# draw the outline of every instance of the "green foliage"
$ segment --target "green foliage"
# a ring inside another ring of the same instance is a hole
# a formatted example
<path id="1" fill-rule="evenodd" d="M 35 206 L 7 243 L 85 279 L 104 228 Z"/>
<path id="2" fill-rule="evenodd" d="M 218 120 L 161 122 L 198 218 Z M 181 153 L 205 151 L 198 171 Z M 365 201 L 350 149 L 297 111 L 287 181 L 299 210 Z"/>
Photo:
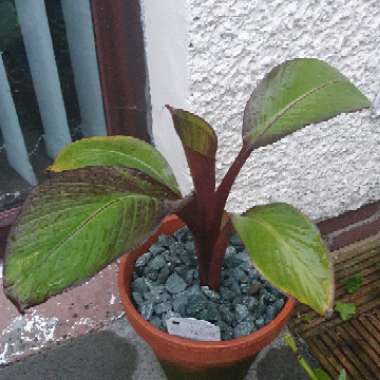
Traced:
<path id="1" fill-rule="evenodd" d="M 200 276 L 204 284 L 217 284 L 216 278 L 221 272 L 222 256 L 228 243 L 230 220 L 222 222 L 226 200 L 237 175 L 254 148 L 269 144 L 309 124 L 328 119 L 342 112 L 350 112 L 369 107 L 369 101 L 348 79 L 327 64 L 315 59 L 295 59 L 278 66 L 266 75 L 252 95 L 246 106 L 243 125 L 243 144 L 239 154 L 227 172 L 218 188 L 215 188 L 215 162 L 217 139 L 215 132 L 202 118 L 189 112 L 168 107 L 186 153 L 196 192 L 187 198 L 182 198 L 172 170 L 162 155 L 152 146 L 135 138 L 126 136 L 92 137 L 71 144 L 61 151 L 50 169 L 53 178 L 35 189 L 27 199 L 9 238 L 4 269 L 4 285 L 6 293 L 21 309 L 37 304 L 91 276 L 125 252 L 139 244 L 150 235 L 167 213 L 177 213 L 192 230 L 200 261 Z M 253 208 L 244 214 L 231 216 L 232 223 L 244 242 L 255 264 L 265 277 L 280 289 L 322 313 L 330 309 L 333 302 L 333 274 L 327 251 L 318 230 L 305 215 L 287 204 L 273 204 Z"/>
<path id="2" fill-rule="evenodd" d="M 170 166 L 162 155 L 151 145 L 139 139 L 129 136 L 114 136 L 100 137 L 95 137 L 85 138 L 66 146 L 58 155 L 49 170 L 53 172 L 58 172 L 92 166 L 119 166 L 137 169 L 168 187 L 174 192 L 180 195 L 175 177 Z"/>
<path id="3" fill-rule="evenodd" d="M 315 374 L 317 380 L 332 380 L 330 376 L 322 369 L 320 368 L 318 368 L 314 370 L 314 374 Z"/>
<path id="4" fill-rule="evenodd" d="M 265 76 L 253 93 L 245 109 L 243 129 L 243 138 L 246 144 L 254 148 L 270 144 L 299 129 L 309 124 L 323 121 L 344 112 L 353 112 L 370 106 L 369 100 L 344 76 L 337 70 L 326 63 L 316 59 L 293 59 L 278 66 Z"/>
<path id="5" fill-rule="evenodd" d="M 294 339 L 290 333 L 286 333 L 284 337 L 284 339 L 287 344 L 294 353 L 297 353 L 298 350 L 297 345 Z"/>
<path id="6" fill-rule="evenodd" d="M 360 275 L 356 275 L 349 278 L 345 281 L 345 288 L 348 293 L 352 294 L 357 292 L 361 287 L 363 283 L 363 277 Z"/>
<path id="7" fill-rule="evenodd" d="M 317 379 L 318 380 L 332 380 L 330 376 L 322 369 L 320 368 L 318 368 L 314 370 L 314 373 Z M 338 379 L 339 380 L 347 380 L 346 371 L 343 369 L 341 369 Z"/>
<path id="8" fill-rule="evenodd" d="M 279 289 L 293 296 L 302 302 L 309 305 L 315 310 L 322 314 L 332 308 L 334 287 L 332 267 L 329 260 L 327 250 L 317 228 L 308 218 L 291 206 L 282 203 L 278 203 L 253 208 L 241 216 L 235 214 L 232 219 L 235 228 L 245 245 L 251 256 L 253 263 L 263 276 Z"/>
<path id="9" fill-rule="evenodd" d="M 352 318 L 352 316 L 354 316 L 356 312 L 356 305 L 352 303 L 349 303 L 337 302 L 335 308 L 335 310 L 339 313 L 340 317 L 343 321 L 346 321 Z"/>
<path id="10" fill-rule="evenodd" d="M 123 252 L 136 246 L 147 237 L 152 230 L 158 226 L 164 216 L 173 210 L 177 205 L 176 200 L 168 200 L 168 190 L 148 177 L 132 170 L 101 167 L 94 167 L 75 170 L 54 176 L 51 180 L 35 189 L 29 197 L 17 219 L 17 225 L 10 234 L 7 259 L 4 270 L 6 293 L 21 310 L 33 305 L 39 304 L 51 296 L 59 293 L 68 287 L 90 277 L 120 256 Z"/>

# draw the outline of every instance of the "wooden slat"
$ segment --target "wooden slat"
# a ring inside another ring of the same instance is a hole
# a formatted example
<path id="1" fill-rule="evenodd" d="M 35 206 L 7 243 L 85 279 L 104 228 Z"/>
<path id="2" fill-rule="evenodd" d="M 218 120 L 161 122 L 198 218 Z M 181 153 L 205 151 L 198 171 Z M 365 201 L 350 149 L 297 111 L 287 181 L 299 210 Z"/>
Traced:
<path id="1" fill-rule="evenodd" d="M 364 380 L 365 379 L 360 377 L 360 372 L 355 366 L 350 359 L 350 355 L 347 355 L 347 351 L 343 344 L 337 338 L 335 333 L 332 338 L 327 330 L 321 336 L 321 340 L 323 340 L 328 350 L 332 351 L 340 364 L 341 364 L 340 368 L 345 368 L 348 373 L 355 379 L 360 379 Z"/>
<path id="2" fill-rule="evenodd" d="M 370 315 L 366 316 L 367 319 L 377 331 L 379 334 L 380 332 L 380 321 L 378 317 L 379 316 L 373 315 Z"/>
<path id="3" fill-rule="evenodd" d="M 365 248 L 362 250 L 351 250 L 347 252 L 337 252 L 333 255 L 336 256 L 334 260 L 336 264 L 340 264 L 338 268 L 336 269 L 340 270 L 343 268 L 345 264 L 349 266 L 353 265 L 357 262 L 363 261 L 366 257 L 366 256 L 370 256 L 372 255 L 371 251 L 374 250 L 379 250 L 379 247 L 372 247 L 372 245 L 366 249 Z"/>
<path id="4" fill-rule="evenodd" d="M 301 307 L 296 309 L 297 318 L 291 322 L 291 325 L 306 336 L 310 336 L 318 333 L 325 329 L 330 329 L 340 324 L 344 323 L 337 314 L 334 314 L 333 318 L 327 319 L 321 317 L 313 311 L 305 307 Z M 380 307 L 380 299 L 378 291 L 364 288 L 356 294 L 340 298 L 339 300 L 343 302 L 355 303 L 358 315 L 369 312 L 378 307 Z M 369 284 L 373 285 L 374 283 Z"/>
<path id="5" fill-rule="evenodd" d="M 335 263 L 338 264 L 345 261 L 349 258 L 355 260 L 355 258 L 360 260 L 360 253 L 366 252 L 370 250 L 379 248 L 378 242 L 380 237 L 380 233 L 379 233 L 369 238 L 352 244 L 345 247 L 335 251 L 331 252 Z"/>
<path id="6" fill-rule="evenodd" d="M 311 312 L 300 314 L 300 319 L 297 323 L 291 324 L 295 328 L 299 330 L 298 332 L 304 334 L 305 337 L 311 336 L 319 333 L 325 330 L 334 328 L 345 322 L 340 319 L 338 315 L 335 315 L 334 318 L 326 320 L 326 319 L 320 317 L 315 313 L 311 311 Z M 344 299 L 343 302 L 354 302 L 357 307 L 357 313 L 364 313 L 371 312 L 375 307 L 379 307 L 380 303 L 380 299 L 378 294 L 374 294 L 368 293 L 363 297 L 359 300 L 351 299 Z M 305 322 L 305 317 L 308 321 L 310 317 L 311 318 L 310 322 Z"/>
<path id="7" fill-rule="evenodd" d="M 330 375 L 335 379 L 340 368 L 346 368 L 349 379 L 362 380 L 380 380 L 380 267 L 380 234 L 332 253 L 335 267 L 337 285 L 335 298 L 341 302 L 353 302 L 357 307 L 357 312 L 353 319 L 343 322 L 336 313 L 331 319 L 324 319 L 304 305 L 297 306 L 293 319 L 290 324 L 291 330 L 304 338 L 309 345 L 311 352 Z M 353 275 L 360 275 L 364 279 L 361 287 L 355 294 L 347 294 L 344 285 L 345 281 Z"/>
<path id="8" fill-rule="evenodd" d="M 337 358 L 334 355 L 333 351 L 329 350 L 327 345 L 321 340 L 320 336 L 315 336 L 308 341 L 308 344 L 312 353 L 318 360 L 323 367 L 335 378 L 338 376 L 339 372 L 342 367 L 338 364 Z M 320 356 L 319 353 L 321 352 L 325 352 L 325 355 Z"/>
<path id="9" fill-rule="evenodd" d="M 351 361 L 365 379 L 372 380 L 376 374 L 376 371 L 368 365 L 368 358 L 365 351 L 362 349 L 361 345 L 352 338 L 343 327 L 345 324 L 337 327 L 334 337 L 338 337 L 336 344 L 341 345 L 341 349 L 344 351 L 345 355 L 349 357 Z"/>
<path id="10" fill-rule="evenodd" d="M 355 342 L 361 349 L 361 355 L 364 361 L 365 359 L 367 363 L 367 364 L 371 362 L 375 363 L 378 358 L 379 358 L 378 354 L 374 351 L 370 344 L 367 344 L 367 341 L 358 333 L 357 329 L 353 326 L 351 326 L 347 327 L 347 325 L 343 325 L 342 327 L 348 335 L 352 336 L 351 337 Z M 370 358 L 370 360 L 367 359 Z"/>
<path id="11" fill-rule="evenodd" d="M 376 354 L 379 359 L 380 357 L 380 353 L 379 340 L 374 337 L 371 332 L 369 332 L 367 328 L 365 323 L 362 323 L 362 321 L 358 319 L 353 319 L 352 323 L 355 328 L 355 330 L 359 332 L 361 336 L 365 339 L 366 344 L 367 344 L 373 349 Z"/>
<path id="12" fill-rule="evenodd" d="M 340 268 L 340 270 L 336 272 L 338 278 L 342 278 L 343 277 L 348 278 L 353 275 L 359 272 L 359 274 L 361 269 L 366 269 L 370 267 L 373 267 L 376 263 L 380 261 L 380 256 L 378 253 L 379 251 L 374 251 L 374 254 L 366 256 L 361 262 L 357 262 L 352 265 L 348 266 L 344 266 Z"/>

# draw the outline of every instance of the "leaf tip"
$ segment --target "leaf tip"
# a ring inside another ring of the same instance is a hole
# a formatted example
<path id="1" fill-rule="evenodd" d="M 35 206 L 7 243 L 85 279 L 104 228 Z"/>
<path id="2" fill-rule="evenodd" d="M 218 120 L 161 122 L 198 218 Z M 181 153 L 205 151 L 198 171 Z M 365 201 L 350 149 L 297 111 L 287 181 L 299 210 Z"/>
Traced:
<path id="1" fill-rule="evenodd" d="M 57 165 L 53 164 L 51 165 L 46 168 L 46 172 L 47 174 L 50 173 L 57 173 L 61 171 L 61 170 Z"/>
<path id="2" fill-rule="evenodd" d="M 4 294 L 8 299 L 16 308 L 21 315 L 25 315 L 28 306 L 19 301 L 17 297 L 13 294 L 11 290 L 11 286 L 6 283 L 4 279 L 3 286 Z"/>
<path id="3" fill-rule="evenodd" d="M 331 318 L 334 312 L 333 308 L 328 308 L 325 312 L 324 314 L 326 318 L 329 318 L 327 319 Z"/>
<path id="4" fill-rule="evenodd" d="M 316 312 L 320 314 L 322 317 L 331 318 L 334 312 L 335 294 L 335 286 L 334 277 L 331 277 L 332 280 L 328 291 L 328 297 L 326 301 L 318 308 L 313 308 Z"/>
<path id="5" fill-rule="evenodd" d="M 171 106 L 167 104 L 165 106 L 171 114 L 172 115 L 174 115 L 176 111 L 175 108 L 174 108 Z"/>

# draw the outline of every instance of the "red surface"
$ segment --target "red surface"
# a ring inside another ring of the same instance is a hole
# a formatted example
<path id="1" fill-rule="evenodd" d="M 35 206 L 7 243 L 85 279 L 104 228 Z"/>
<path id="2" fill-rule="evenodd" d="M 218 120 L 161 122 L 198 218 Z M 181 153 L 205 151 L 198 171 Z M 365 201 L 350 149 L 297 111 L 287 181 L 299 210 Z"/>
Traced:
<path id="1" fill-rule="evenodd" d="M 131 135 L 149 142 L 150 138 L 147 126 L 146 72 L 144 42 L 141 21 L 141 15 L 140 2 L 133 0 L 91 0 L 91 6 L 95 37 L 95 41 L 106 121 L 108 134 L 115 135 Z"/>
<path id="2" fill-rule="evenodd" d="M 132 278 L 136 259 L 148 250 L 151 244 L 156 241 L 159 235 L 172 233 L 183 225 L 182 221 L 176 217 L 172 216 L 165 220 L 155 235 L 145 244 L 124 256 L 121 261 L 118 282 L 121 300 L 124 305 L 127 317 L 136 331 L 153 349 L 160 360 L 175 363 L 187 368 L 196 369 L 230 365 L 247 359 L 254 358 L 256 354 L 273 341 L 285 325 L 295 305 L 295 300 L 290 297 L 283 309 L 274 320 L 264 327 L 248 336 L 227 341 L 215 342 L 204 342 L 194 341 L 172 336 L 159 330 L 143 319 L 134 306 L 130 295 Z"/>

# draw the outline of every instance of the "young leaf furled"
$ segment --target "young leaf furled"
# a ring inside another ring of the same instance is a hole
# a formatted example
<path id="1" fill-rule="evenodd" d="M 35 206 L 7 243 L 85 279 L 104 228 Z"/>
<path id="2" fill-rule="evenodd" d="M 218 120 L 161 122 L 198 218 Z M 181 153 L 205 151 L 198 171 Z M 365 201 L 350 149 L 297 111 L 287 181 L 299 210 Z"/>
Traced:
<path id="1" fill-rule="evenodd" d="M 215 212 L 215 163 L 217 147 L 217 137 L 211 126 L 204 120 L 198 116 L 189 112 L 167 106 L 171 114 L 175 129 L 182 143 L 190 170 L 194 185 L 195 190 L 193 201 L 185 208 L 180 216 L 186 222 L 193 233 L 198 256 L 200 257 L 200 275 L 202 283 L 207 283 L 208 269 L 211 262 L 211 257 L 219 230 L 219 224 L 222 213 Z"/>
<path id="2" fill-rule="evenodd" d="M 200 117 L 188 111 L 177 109 L 167 106 L 167 107 L 171 114 L 173 119 L 175 129 L 185 149 L 189 149 L 213 160 L 215 160 L 215 156 L 217 148 L 217 137 L 211 126 L 204 120 Z"/>
<path id="3" fill-rule="evenodd" d="M 217 137 L 214 131 L 208 123 L 198 116 L 187 111 L 166 106 L 171 114 L 175 129 L 182 143 L 193 180 L 197 198 L 199 203 L 199 211 L 204 211 L 212 200 L 213 194 L 215 187 L 215 163 L 217 147 Z"/>

